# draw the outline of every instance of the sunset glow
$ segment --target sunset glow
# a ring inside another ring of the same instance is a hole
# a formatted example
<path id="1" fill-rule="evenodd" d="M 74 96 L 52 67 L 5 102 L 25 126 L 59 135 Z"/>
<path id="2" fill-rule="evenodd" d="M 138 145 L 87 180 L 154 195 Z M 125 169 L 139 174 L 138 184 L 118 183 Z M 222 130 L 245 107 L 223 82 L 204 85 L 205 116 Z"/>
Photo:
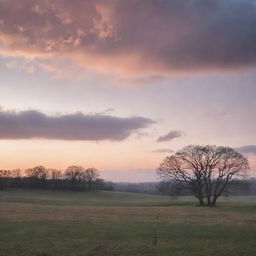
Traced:
<path id="1" fill-rule="evenodd" d="M 237 149 L 248 157 L 251 168 L 251 174 L 255 176 L 256 166 L 256 36 L 255 32 L 256 20 L 256 5 L 254 0 L 235 1 L 125 0 L 120 1 L 112 0 L 39 0 L 0 0 L 0 168 L 12 169 L 17 168 L 24 169 L 38 165 L 64 170 L 68 166 L 73 164 L 99 168 L 102 178 L 115 181 L 156 181 L 156 176 L 154 171 L 165 156 L 180 149 L 186 145 L 201 144 L 225 145 Z"/>

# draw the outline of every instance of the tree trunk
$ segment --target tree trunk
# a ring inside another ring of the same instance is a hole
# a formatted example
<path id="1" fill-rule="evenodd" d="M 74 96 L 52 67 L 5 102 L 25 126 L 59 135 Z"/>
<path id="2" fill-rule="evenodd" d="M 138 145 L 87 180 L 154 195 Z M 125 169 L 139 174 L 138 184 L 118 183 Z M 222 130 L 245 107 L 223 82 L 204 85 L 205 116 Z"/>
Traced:
<path id="1" fill-rule="evenodd" d="M 199 202 L 199 206 L 204 206 L 205 205 L 204 202 L 203 198 L 198 198 Z"/>
<path id="2" fill-rule="evenodd" d="M 207 205 L 210 206 L 212 205 L 211 197 L 209 195 L 207 198 Z"/>
<path id="3" fill-rule="evenodd" d="M 213 198 L 211 203 L 211 207 L 215 207 L 216 206 L 216 202 L 217 198 L 215 195 L 214 198 Z"/>

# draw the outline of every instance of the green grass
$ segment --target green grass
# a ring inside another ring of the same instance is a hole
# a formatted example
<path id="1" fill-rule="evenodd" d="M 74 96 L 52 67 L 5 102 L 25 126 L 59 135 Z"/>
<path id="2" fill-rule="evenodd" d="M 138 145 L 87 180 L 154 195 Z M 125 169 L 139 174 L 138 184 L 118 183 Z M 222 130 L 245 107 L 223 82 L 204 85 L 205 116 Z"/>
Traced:
<path id="1" fill-rule="evenodd" d="M 238 197 L 222 198 L 217 208 L 202 208 L 195 206 L 196 201 L 190 197 L 171 197 L 115 192 L 75 192 L 28 190 L 10 190 L 0 192 L 0 256 L 7 256 L 111 256 L 182 256 L 186 255 L 193 256 L 252 256 L 256 255 L 256 197 Z M 153 243 L 155 230 L 157 231 L 158 241 L 157 247 Z"/>
<path id="2" fill-rule="evenodd" d="M 20 222 L 13 225 L 9 223 L 3 225 L 3 235 L 0 239 L 11 242 L 3 245 L 1 255 L 18 255 L 22 256 L 35 255 L 136 255 L 221 255 L 255 255 L 256 250 L 255 237 L 255 231 L 249 226 L 236 227 L 228 226 L 223 227 L 219 226 L 211 226 L 206 228 L 205 226 L 196 224 L 168 223 L 162 223 L 158 225 L 157 229 L 159 233 L 159 243 L 157 247 L 152 245 L 154 230 L 154 225 L 150 222 L 141 222 L 125 223 L 76 221 L 74 222 Z"/>
<path id="3" fill-rule="evenodd" d="M 122 192 L 102 191 L 81 192 L 63 191 L 37 190 L 21 190 L 6 190 L 0 192 L 0 201 L 9 202 L 18 202 L 38 204 L 53 205 L 69 205 L 92 206 L 137 206 L 168 205 L 174 202 L 170 197 L 164 196 L 151 195 L 131 193 Z M 191 201 L 191 197 L 188 197 L 187 202 Z M 182 198 L 180 202 L 181 204 L 184 199 Z M 176 199 L 175 203 L 179 203 Z"/>

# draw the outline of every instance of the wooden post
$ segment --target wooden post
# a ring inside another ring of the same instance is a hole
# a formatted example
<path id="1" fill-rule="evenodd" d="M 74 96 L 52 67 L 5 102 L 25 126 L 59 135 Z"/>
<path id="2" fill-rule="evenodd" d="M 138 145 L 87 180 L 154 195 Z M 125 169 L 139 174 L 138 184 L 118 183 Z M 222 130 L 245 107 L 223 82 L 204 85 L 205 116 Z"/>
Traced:
<path id="1" fill-rule="evenodd" d="M 157 226 L 159 217 L 158 214 L 155 218 L 155 226 L 154 235 L 153 244 L 156 248 L 158 244 Z"/>

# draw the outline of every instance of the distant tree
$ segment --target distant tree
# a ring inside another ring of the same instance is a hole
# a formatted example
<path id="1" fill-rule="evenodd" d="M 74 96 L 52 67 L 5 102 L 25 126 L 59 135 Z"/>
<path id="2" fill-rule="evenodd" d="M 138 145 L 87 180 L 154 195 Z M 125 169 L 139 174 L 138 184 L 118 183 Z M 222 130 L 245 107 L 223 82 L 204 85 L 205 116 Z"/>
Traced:
<path id="1" fill-rule="evenodd" d="M 95 189 L 104 190 L 111 190 L 111 183 L 108 183 L 104 181 L 104 180 L 100 178 L 96 178 L 94 181 L 94 183 Z M 113 188 L 112 189 L 113 191 Z"/>
<path id="2" fill-rule="evenodd" d="M 72 191 L 73 190 L 78 190 L 79 188 L 79 184 L 81 180 L 81 176 L 83 172 L 84 168 L 80 166 L 69 166 L 66 170 L 64 175 L 70 182 Z"/>
<path id="3" fill-rule="evenodd" d="M 94 183 L 99 176 L 99 171 L 95 168 L 89 168 L 85 170 L 84 173 L 85 180 L 86 180 L 88 185 L 88 189 L 91 190 L 92 188 L 93 183 Z"/>
<path id="4" fill-rule="evenodd" d="M 247 160 L 243 155 L 231 148 L 227 147 L 220 147 L 208 145 L 206 146 L 190 145 L 177 152 L 176 154 L 166 157 L 160 165 L 157 171 L 158 175 L 162 181 L 180 185 L 189 190 L 198 200 L 200 206 L 208 205 L 209 206 L 215 206 L 218 198 L 225 190 L 232 179 L 240 175 L 244 174 L 247 169 L 249 169 L 249 165 Z"/>
<path id="5" fill-rule="evenodd" d="M 12 181 L 13 184 L 11 185 L 14 187 L 21 187 L 22 185 L 22 174 L 20 169 L 13 169 L 12 171 L 11 169 L 10 175 L 12 179 L 13 183 Z"/>
<path id="6" fill-rule="evenodd" d="M 162 180 L 158 185 L 157 188 L 160 193 L 164 195 L 181 196 L 191 195 L 191 192 L 186 189 L 178 183 L 171 181 Z"/>
<path id="7" fill-rule="evenodd" d="M 7 186 L 8 180 L 11 176 L 11 171 L 9 170 L 0 170 L 0 189 L 3 189 Z"/>
<path id="8" fill-rule="evenodd" d="M 87 181 L 86 170 L 83 169 L 78 176 L 79 183 L 81 184 L 81 190 L 84 191 L 85 191 Z"/>
<path id="9" fill-rule="evenodd" d="M 28 169 L 25 171 L 27 176 L 29 179 L 30 183 L 30 187 L 37 188 L 45 188 L 46 186 L 46 180 L 49 176 L 49 171 L 43 166 L 36 166 L 36 167 Z"/>
<path id="10" fill-rule="evenodd" d="M 52 189 L 64 189 L 81 190 L 92 189 L 93 186 L 95 189 L 108 190 L 113 190 L 113 183 L 109 182 L 105 182 L 104 180 L 99 178 L 99 173 L 97 169 L 93 168 L 84 169 L 83 167 L 74 165 L 67 168 L 64 173 L 60 170 L 54 169 L 47 169 L 43 166 L 35 166 L 37 167 L 26 169 L 24 173 L 19 169 L 10 170 L 0 169 L 0 189 L 11 187 L 18 188 L 29 188 Z"/>
<path id="11" fill-rule="evenodd" d="M 254 195 L 256 195 L 256 178 L 250 178 L 252 179 L 248 180 L 249 186 L 249 194 Z"/>
<path id="12" fill-rule="evenodd" d="M 59 187 L 62 176 L 62 171 L 54 169 L 48 169 L 48 170 L 50 173 L 51 181 L 52 179 L 54 189 L 58 189 Z"/>

